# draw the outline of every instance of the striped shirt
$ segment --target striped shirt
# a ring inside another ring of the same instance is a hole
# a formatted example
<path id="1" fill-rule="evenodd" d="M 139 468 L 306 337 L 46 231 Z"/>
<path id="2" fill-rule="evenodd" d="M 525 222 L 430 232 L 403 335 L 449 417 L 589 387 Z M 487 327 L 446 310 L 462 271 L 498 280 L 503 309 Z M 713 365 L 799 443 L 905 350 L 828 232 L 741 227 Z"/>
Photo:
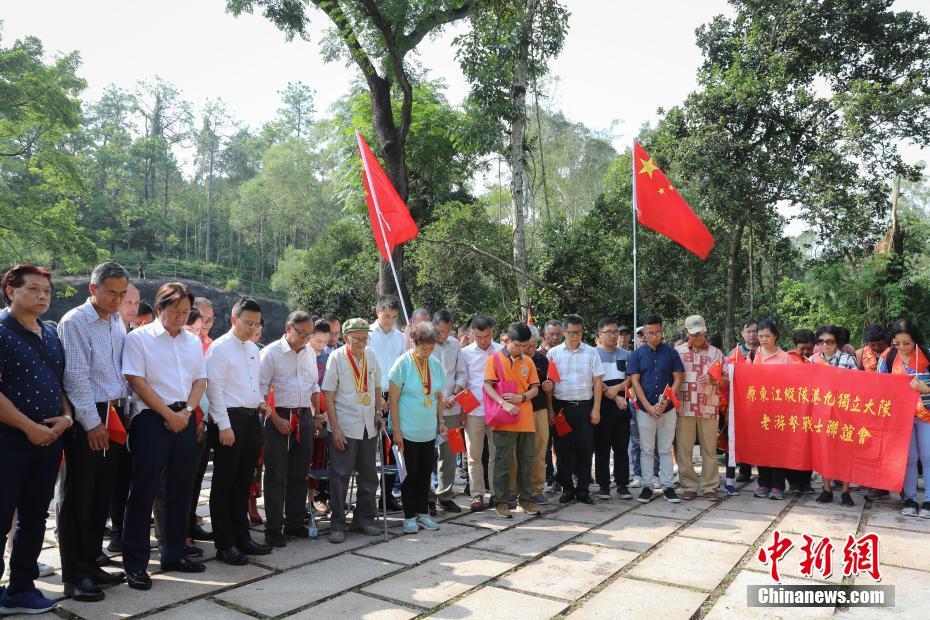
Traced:
<path id="1" fill-rule="evenodd" d="M 594 348 L 582 342 L 575 350 L 569 350 L 563 342 L 549 351 L 548 356 L 550 364 L 554 363 L 557 369 L 558 375 L 561 380 L 554 385 L 553 396 L 559 400 L 581 401 L 593 399 L 593 378 L 604 376 L 604 370 L 599 355 Z"/>
<path id="2" fill-rule="evenodd" d="M 87 432 L 102 423 L 95 404 L 125 398 L 129 395 L 128 383 L 122 373 L 122 352 L 127 331 L 119 313 L 113 313 L 108 320 L 102 319 L 89 298 L 85 303 L 69 311 L 59 322 L 58 329 L 65 355 L 64 389 L 75 410 L 75 419 Z"/>
<path id="3" fill-rule="evenodd" d="M 468 379 L 468 367 L 462 352 L 461 344 L 453 337 L 448 337 L 445 342 L 441 343 L 437 341 L 431 357 L 438 359 L 443 367 L 445 378 L 444 394 L 448 399 L 456 385 L 466 386 Z M 444 415 L 456 415 L 460 413 L 460 406 L 456 404 L 451 408 L 444 409 Z"/>
<path id="4" fill-rule="evenodd" d="M 311 395 L 320 391 L 317 359 L 313 350 L 308 345 L 295 352 L 287 341 L 285 335 L 261 351 L 260 390 L 263 395 L 267 395 L 272 385 L 274 386 L 274 394 L 275 406 L 290 409 L 311 407 Z"/>

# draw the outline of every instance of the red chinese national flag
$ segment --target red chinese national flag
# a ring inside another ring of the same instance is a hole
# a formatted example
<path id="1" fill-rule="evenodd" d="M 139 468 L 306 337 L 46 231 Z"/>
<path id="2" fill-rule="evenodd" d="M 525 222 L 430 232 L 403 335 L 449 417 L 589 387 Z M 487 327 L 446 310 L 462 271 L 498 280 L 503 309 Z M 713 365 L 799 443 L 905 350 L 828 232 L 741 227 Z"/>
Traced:
<path id="1" fill-rule="evenodd" d="M 668 384 L 663 392 L 662 396 L 672 402 L 676 409 L 681 409 L 681 403 L 671 388 Z"/>
<path id="2" fill-rule="evenodd" d="M 634 142 L 633 169 L 634 205 L 639 223 L 675 241 L 705 261 L 714 243 L 714 239 L 706 227 L 641 146 Z"/>
<path id="3" fill-rule="evenodd" d="M 106 419 L 106 428 L 107 428 L 110 440 L 117 444 L 124 445 L 127 439 L 127 433 L 112 403 L 109 407 Z"/>
<path id="4" fill-rule="evenodd" d="M 713 362 L 708 368 L 706 372 L 708 376 L 712 377 L 719 383 L 722 379 L 722 365 L 719 359 Z"/>
<path id="5" fill-rule="evenodd" d="M 550 359 L 547 372 L 547 379 L 555 383 L 559 383 L 561 380 L 557 367 L 554 360 Z"/>
<path id="6" fill-rule="evenodd" d="M 396 246 L 415 238 L 418 233 L 418 228 L 411 216 L 408 208 L 399 195 L 368 145 L 360 133 L 356 131 L 359 151 L 363 165 L 362 173 L 367 205 L 375 241 L 379 251 L 384 260 L 389 261 Z"/>

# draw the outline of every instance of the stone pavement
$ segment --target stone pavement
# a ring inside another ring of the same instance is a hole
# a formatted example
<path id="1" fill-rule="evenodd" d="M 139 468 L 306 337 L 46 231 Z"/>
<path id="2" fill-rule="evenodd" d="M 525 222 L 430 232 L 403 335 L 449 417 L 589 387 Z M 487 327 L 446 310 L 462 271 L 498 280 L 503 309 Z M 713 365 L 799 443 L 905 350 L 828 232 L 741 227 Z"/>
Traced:
<path id="1" fill-rule="evenodd" d="M 837 616 L 844 618 L 930 617 L 930 520 L 900 517 L 897 501 L 868 502 L 857 492 L 855 508 L 816 504 L 812 495 L 788 495 L 785 501 L 752 498 L 753 481 L 738 496 L 715 502 L 699 500 L 673 505 L 660 496 L 647 505 L 615 497 L 592 504 L 548 504 L 539 518 L 515 510 L 513 520 L 501 520 L 492 512 L 451 514 L 440 511 L 441 530 L 403 536 L 398 515 L 389 515 L 389 541 L 350 533 L 343 545 L 333 545 L 325 538 L 327 523 L 323 520 L 319 540 L 289 540 L 287 547 L 252 559 L 248 565 L 234 568 L 215 560 L 213 545 L 205 544 L 208 571 L 198 575 L 153 573 L 154 587 L 148 592 L 133 591 L 123 584 L 109 588 L 104 602 L 90 605 L 63 599 L 60 576 L 41 579 L 38 585 L 47 595 L 60 600 L 60 607 L 45 617 L 86 618 L 139 617 L 212 619 L 253 617 L 403 619 L 418 617 L 605 618 L 654 616 L 666 620 L 694 618 L 799 618 Z M 795 539 L 795 547 L 779 565 L 783 583 L 873 583 L 870 576 L 842 579 L 843 547 L 847 533 L 875 532 L 881 535 L 882 584 L 896 585 L 896 607 L 888 609 L 747 608 L 746 585 L 771 583 L 767 570 L 756 557 L 760 546 L 770 544 L 775 529 Z M 803 534 L 834 537 L 834 574 L 826 582 L 801 577 L 798 565 Z M 40 560 L 59 567 L 58 553 L 51 528 Z M 199 512 L 207 517 L 208 488 L 202 494 Z M 263 541 L 259 526 L 253 536 Z M 155 549 L 152 568 L 158 567 Z"/>

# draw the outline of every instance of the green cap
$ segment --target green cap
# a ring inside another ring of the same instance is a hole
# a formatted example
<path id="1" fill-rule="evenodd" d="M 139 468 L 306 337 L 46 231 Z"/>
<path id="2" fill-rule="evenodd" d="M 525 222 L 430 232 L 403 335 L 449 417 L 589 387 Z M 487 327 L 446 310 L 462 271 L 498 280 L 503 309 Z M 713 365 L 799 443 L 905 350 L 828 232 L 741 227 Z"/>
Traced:
<path id="1" fill-rule="evenodd" d="M 363 331 L 367 332 L 371 329 L 368 321 L 362 318 L 352 318 L 345 322 L 342 327 L 342 333 L 345 334 L 358 331 Z"/>

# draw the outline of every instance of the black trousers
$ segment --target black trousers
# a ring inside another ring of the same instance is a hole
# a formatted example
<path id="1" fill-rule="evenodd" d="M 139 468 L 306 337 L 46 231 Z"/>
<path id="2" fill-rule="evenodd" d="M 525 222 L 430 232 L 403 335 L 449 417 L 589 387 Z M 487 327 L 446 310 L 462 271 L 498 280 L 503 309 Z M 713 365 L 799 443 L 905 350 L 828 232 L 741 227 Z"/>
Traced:
<path id="1" fill-rule="evenodd" d="M 247 543 L 251 540 L 249 529 L 248 510 L 249 489 L 263 442 L 263 435 L 257 409 L 228 408 L 230 424 L 236 438 L 232 446 L 226 447 L 219 444 L 219 428 L 212 422 L 209 426 L 209 434 L 214 453 L 214 467 L 209 502 L 211 520 L 216 548 L 220 550 Z"/>
<path id="2" fill-rule="evenodd" d="M 428 499 L 434 455 L 435 441 L 417 442 L 405 439 L 403 452 L 404 460 L 407 470 L 407 475 L 401 484 L 402 502 L 404 510 L 405 518 L 414 518 L 418 514 L 428 514 Z"/>
<path id="3" fill-rule="evenodd" d="M 109 508 L 109 514 L 111 523 L 110 534 L 110 540 L 122 541 L 122 529 L 125 516 L 126 505 L 132 476 L 132 462 L 127 446 L 111 443 L 108 457 L 111 449 L 113 454 L 115 474 L 114 486 Z M 128 426 L 124 421 L 124 427 Z"/>
<path id="4" fill-rule="evenodd" d="M 296 434 L 282 435 L 269 420 L 264 421 L 264 443 L 265 447 L 264 466 L 264 482 L 266 531 L 279 530 L 285 525 L 292 526 L 302 525 L 307 512 L 308 486 L 306 480 L 313 454 L 314 436 L 313 422 L 309 409 L 294 409 L 294 413 L 299 413 L 298 420 L 300 432 L 299 442 Z M 277 414 L 286 420 L 290 418 L 291 410 L 277 407 Z"/>
<path id="5" fill-rule="evenodd" d="M 594 459 L 595 465 L 595 480 L 599 486 L 607 488 L 610 484 L 610 455 L 613 450 L 614 480 L 618 487 L 625 486 L 629 483 L 629 456 L 627 450 L 630 439 L 630 413 L 628 408 L 621 410 L 614 402 L 605 400 L 601 404 L 601 421 L 594 429 L 595 453 Z"/>
<path id="6" fill-rule="evenodd" d="M 164 419 L 155 411 L 144 410 L 133 418 L 130 426 L 128 445 L 133 464 L 133 474 L 127 501 L 123 532 L 123 550 L 124 566 L 127 571 L 147 570 L 150 554 L 149 536 L 151 527 L 150 521 L 157 488 L 164 477 L 164 492 L 161 514 L 161 546 L 160 555 L 162 563 L 181 560 L 188 532 L 187 520 L 193 474 L 196 463 L 196 441 L 195 418 L 191 415 L 187 426 L 177 434 L 165 427 Z"/>
<path id="7" fill-rule="evenodd" d="M 66 435 L 64 451 L 67 462 L 59 521 L 59 548 L 62 565 L 62 580 L 67 583 L 73 583 L 89 577 L 97 568 L 96 559 L 100 553 L 104 528 L 114 488 L 118 455 L 111 447 L 104 451 L 94 451 L 90 449 L 86 432 L 81 424 L 76 424 Z M 108 403 L 97 403 L 97 411 L 102 425 L 106 421 Z M 112 447 L 118 446 L 111 442 Z"/>
<path id="8" fill-rule="evenodd" d="M 6 592 L 13 594 L 31 590 L 38 575 L 37 560 L 43 546 L 49 507 L 54 493 L 54 489 L 62 454 L 63 437 L 47 448 L 30 444 L 24 433 L 5 426 L 0 426 L 0 470 L 3 482 L 0 486 L 0 550 L 5 550 L 8 532 L 11 528 L 14 512 L 18 513 L 16 528 L 13 534 L 13 544 L 10 562 L 10 580 Z M 3 553 L 0 551 L 0 579 L 4 573 Z"/>
<path id="9" fill-rule="evenodd" d="M 197 443 L 197 456 L 198 460 L 192 485 L 191 499 L 188 518 L 190 531 L 197 525 L 197 510 L 203 481 L 210 458 L 211 450 L 209 439 L 205 436 L 202 441 Z"/>
<path id="10" fill-rule="evenodd" d="M 758 472 L 758 482 L 759 486 L 784 490 L 787 470 L 785 468 L 773 467 L 757 466 Z"/>
<path id="11" fill-rule="evenodd" d="M 558 462 L 557 477 L 564 491 L 575 491 L 578 496 L 584 497 L 588 495 L 591 481 L 591 464 L 594 441 L 594 427 L 591 423 L 590 418 L 594 400 L 580 401 L 567 401 L 555 400 L 554 405 L 556 412 L 563 411 L 573 431 L 561 437 L 555 433 L 555 449 Z M 577 488 L 573 478 L 577 478 Z"/>

